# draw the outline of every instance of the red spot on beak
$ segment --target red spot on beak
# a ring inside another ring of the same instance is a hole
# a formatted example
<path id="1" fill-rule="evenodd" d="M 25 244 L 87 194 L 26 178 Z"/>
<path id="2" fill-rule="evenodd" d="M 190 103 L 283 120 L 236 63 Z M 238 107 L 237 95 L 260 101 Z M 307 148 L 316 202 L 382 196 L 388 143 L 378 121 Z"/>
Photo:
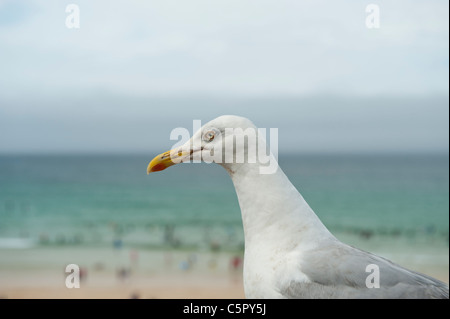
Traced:
<path id="1" fill-rule="evenodd" d="M 165 165 L 161 164 L 159 164 L 155 165 L 155 166 L 151 168 L 151 172 L 161 171 L 167 168 Z"/>

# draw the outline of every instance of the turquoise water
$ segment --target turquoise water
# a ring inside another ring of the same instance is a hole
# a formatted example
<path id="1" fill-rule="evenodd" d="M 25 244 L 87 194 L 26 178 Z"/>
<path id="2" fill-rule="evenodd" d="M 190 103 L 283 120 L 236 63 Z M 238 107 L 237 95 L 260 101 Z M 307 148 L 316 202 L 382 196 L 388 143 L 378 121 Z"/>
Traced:
<path id="1" fill-rule="evenodd" d="M 149 161 L 156 154 L 128 156 L 0 156 L 0 246 L 12 238 L 21 239 L 35 245 L 97 245 L 126 244 L 144 247 L 199 247 L 213 243 L 236 248 L 243 247 L 243 238 L 240 211 L 232 183 L 225 170 L 214 164 L 183 164 L 146 176 L 146 168 Z M 356 234 L 366 239 L 383 235 L 407 238 L 429 238 L 449 245 L 449 159 L 447 155 L 290 155 L 279 158 L 280 166 L 325 224 L 332 232 Z"/>

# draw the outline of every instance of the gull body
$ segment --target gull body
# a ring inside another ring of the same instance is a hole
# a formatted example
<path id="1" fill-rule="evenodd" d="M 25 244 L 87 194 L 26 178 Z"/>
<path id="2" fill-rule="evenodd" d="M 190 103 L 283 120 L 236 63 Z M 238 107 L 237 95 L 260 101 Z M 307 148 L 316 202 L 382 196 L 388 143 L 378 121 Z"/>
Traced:
<path id="1" fill-rule="evenodd" d="M 449 298 L 448 286 L 433 278 L 404 268 L 376 255 L 361 250 L 341 242 L 327 229 L 280 168 L 269 174 L 261 174 L 261 168 L 268 165 L 258 160 L 250 162 L 225 161 L 225 154 L 231 150 L 225 145 L 235 144 L 230 158 L 237 159 L 241 154 L 246 158 L 258 147 L 266 148 L 265 138 L 257 133 L 257 129 L 251 121 L 246 118 L 228 115 L 219 117 L 207 123 L 183 146 L 157 156 L 149 163 L 148 173 L 161 170 L 188 159 L 199 158 L 220 151 L 221 155 L 216 162 L 225 168 L 232 179 L 239 201 L 245 237 L 245 245 L 243 277 L 246 298 Z M 379 270 L 379 287 L 375 288 L 367 284 L 368 273 L 366 268 L 374 264 Z M 245 134 L 247 129 L 254 130 L 257 144 L 236 145 L 236 141 L 243 137 L 238 134 Z M 233 134 L 225 134 L 226 129 L 236 129 Z M 276 160 L 271 154 L 270 162 Z"/>

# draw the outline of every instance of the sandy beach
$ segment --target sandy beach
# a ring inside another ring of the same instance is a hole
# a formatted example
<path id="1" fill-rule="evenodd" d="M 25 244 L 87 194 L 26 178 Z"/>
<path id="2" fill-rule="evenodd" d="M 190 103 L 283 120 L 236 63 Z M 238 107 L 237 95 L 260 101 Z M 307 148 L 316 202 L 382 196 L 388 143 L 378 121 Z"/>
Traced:
<path id="1" fill-rule="evenodd" d="M 112 249 L 84 248 L 57 249 L 53 248 L 43 248 L 31 250 L 0 250 L 0 298 L 116 298 L 120 299 L 135 298 L 151 299 L 156 298 L 244 298 L 244 294 L 242 282 L 242 269 L 241 264 L 234 268 L 229 263 L 236 255 L 228 253 L 196 253 L 180 251 L 171 252 L 153 251 L 140 251 L 138 260 L 131 261 L 129 251 L 113 251 Z M 64 271 L 64 266 L 70 263 L 80 264 L 80 268 L 86 269 L 86 274 L 80 279 L 80 288 L 67 288 L 65 284 L 66 279 L 69 274 Z"/>
<path id="2" fill-rule="evenodd" d="M 23 298 L 43 299 L 64 298 L 80 298 L 125 299 L 132 298 L 155 299 L 245 298 L 242 280 L 242 264 L 232 266 L 234 258 L 243 256 L 232 252 L 188 251 L 161 251 L 143 250 L 138 252 L 125 249 L 118 251 L 109 248 L 63 247 L 41 247 L 32 249 L 0 249 L 0 298 L 18 299 Z M 432 247 L 418 251 L 416 246 L 409 249 L 395 250 L 395 245 L 391 245 L 390 250 L 376 250 L 374 251 L 408 268 L 427 274 L 447 283 L 449 282 L 448 261 L 448 249 Z M 77 264 L 87 272 L 80 282 L 80 288 L 66 288 L 65 281 L 69 273 L 65 273 L 65 266 L 72 263 Z M 370 248 L 377 242 L 368 242 L 365 248 Z"/>
<path id="3" fill-rule="evenodd" d="M 41 285 L 33 285 L 27 286 L 16 282 L 0 288 L 0 298 L 23 299 L 51 299 L 60 298 L 77 299 L 81 298 L 94 299 L 127 299 L 131 298 L 148 299 L 226 299 L 245 298 L 242 284 L 242 280 L 232 280 L 218 276 L 180 275 L 167 275 L 152 278 L 137 276 L 128 282 L 110 282 L 109 277 L 95 279 L 81 284 L 80 288 L 76 288 L 68 289 L 62 284 L 46 282 Z"/>

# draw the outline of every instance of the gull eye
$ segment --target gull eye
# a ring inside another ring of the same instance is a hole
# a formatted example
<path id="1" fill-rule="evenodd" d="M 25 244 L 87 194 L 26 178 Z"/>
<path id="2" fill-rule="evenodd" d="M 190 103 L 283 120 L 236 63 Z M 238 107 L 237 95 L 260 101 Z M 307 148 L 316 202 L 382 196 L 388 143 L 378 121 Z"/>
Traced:
<path id="1" fill-rule="evenodd" d="M 214 130 L 210 130 L 208 131 L 204 134 L 203 139 L 204 141 L 209 142 L 213 141 L 216 135 L 216 132 Z"/>

